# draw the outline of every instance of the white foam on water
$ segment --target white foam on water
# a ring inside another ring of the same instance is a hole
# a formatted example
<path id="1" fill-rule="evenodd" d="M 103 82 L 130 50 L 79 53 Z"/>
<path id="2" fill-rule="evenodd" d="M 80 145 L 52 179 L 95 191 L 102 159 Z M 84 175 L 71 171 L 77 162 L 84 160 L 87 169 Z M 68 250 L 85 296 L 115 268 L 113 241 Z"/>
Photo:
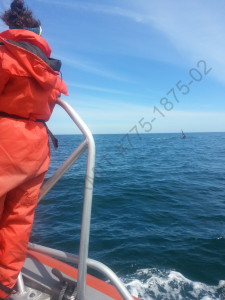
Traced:
<path id="1" fill-rule="evenodd" d="M 129 278 L 124 278 L 123 280 L 126 286 L 132 295 L 139 298 L 143 300 L 185 300 L 192 300 L 196 299 L 201 300 L 225 300 L 225 281 L 221 280 L 217 286 L 212 286 L 199 282 L 195 282 L 188 279 L 184 277 L 181 273 L 174 271 L 162 271 L 154 268 L 152 269 L 142 269 L 137 271 L 133 276 L 129 276 Z"/>

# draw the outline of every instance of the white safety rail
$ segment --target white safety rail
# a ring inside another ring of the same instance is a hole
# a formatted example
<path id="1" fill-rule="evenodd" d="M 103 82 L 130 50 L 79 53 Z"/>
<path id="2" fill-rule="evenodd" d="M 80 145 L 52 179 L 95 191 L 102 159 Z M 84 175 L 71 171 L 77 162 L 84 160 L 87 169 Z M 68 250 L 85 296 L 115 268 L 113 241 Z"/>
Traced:
<path id="1" fill-rule="evenodd" d="M 87 149 L 86 176 L 85 175 L 84 193 L 83 208 L 81 226 L 79 257 L 57 250 L 45 247 L 39 245 L 29 244 L 29 248 L 39 252 L 44 253 L 57 258 L 66 260 L 68 262 L 74 262 L 78 264 L 77 296 L 75 300 L 87 300 L 85 296 L 85 291 L 87 268 L 87 266 L 100 272 L 110 279 L 117 289 L 118 291 L 125 300 L 133 300 L 133 298 L 119 279 L 110 269 L 101 263 L 88 258 L 88 254 L 90 230 L 90 226 L 92 203 L 95 159 L 95 143 L 92 134 L 86 124 L 68 103 L 61 99 L 57 99 L 57 104 L 61 106 L 67 113 L 83 134 L 85 138 L 83 142 L 78 147 L 66 160 L 43 186 L 40 193 L 39 202 L 63 175 Z"/>

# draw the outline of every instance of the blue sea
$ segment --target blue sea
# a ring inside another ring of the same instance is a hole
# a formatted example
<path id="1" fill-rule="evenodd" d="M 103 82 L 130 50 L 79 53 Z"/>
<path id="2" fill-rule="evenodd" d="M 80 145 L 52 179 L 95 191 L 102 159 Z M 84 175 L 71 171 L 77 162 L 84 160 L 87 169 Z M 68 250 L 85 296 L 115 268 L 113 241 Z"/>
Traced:
<path id="1" fill-rule="evenodd" d="M 215 299 L 225 299 L 225 133 L 186 133 L 187 139 L 182 139 L 179 133 L 169 134 L 95 135 L 96 149 L 96 165 L 89 256 L 106 264 L 119 276 L 133 295 L 146 300 L 155 299 L 159 300 L 192 299 L 210 300 Z M 86 157 L 84 154 L 45 197 L 37 208 L 31 241 L 43 245 L 77 254 L 78 250 L 85 170 Z M 59 135 L 59 149 L 52 149 L 52 158 L 51 165 L 47 178 L 53 173 L 83 139 L 82 135 Z"/>

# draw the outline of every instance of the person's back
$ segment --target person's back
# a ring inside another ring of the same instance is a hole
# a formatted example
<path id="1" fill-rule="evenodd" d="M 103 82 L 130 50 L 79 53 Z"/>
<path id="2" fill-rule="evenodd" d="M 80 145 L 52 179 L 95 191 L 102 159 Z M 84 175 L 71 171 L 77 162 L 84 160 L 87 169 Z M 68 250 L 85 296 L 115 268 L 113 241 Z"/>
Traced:
<path id="1" fill-rule="evenodd" d="M 50 59 L 51 49 L 45 40 L 40 36 L 41 32 L 40 22 L 34 19 L 31 12 L 24 5 L 23 0 L 13 0 L 10 9 L 3 14 L 2 19 L 10 29 L 0 34 L 0 124 L 1 128 L 0 137 L 0 299 L 6 298 L 12 291 L 25 259 L 27 246 L 33 222 L 34 212 L 36 206 L 41 185 L 49 166 L 50 154 L 48 136 L 44 122 L 49 119 L 57 99 L 61 93 L 67 94 L 67 89 L 65 84 L 58 75 L 61 65 L 59 61 Z"/>

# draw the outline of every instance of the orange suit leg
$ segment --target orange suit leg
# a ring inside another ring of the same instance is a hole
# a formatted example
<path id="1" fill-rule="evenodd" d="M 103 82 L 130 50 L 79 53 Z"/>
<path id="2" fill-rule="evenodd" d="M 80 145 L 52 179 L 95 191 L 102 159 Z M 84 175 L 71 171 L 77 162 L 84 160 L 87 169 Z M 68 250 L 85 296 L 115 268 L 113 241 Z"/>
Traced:
<path id="1" fill-rule="evenodd" d="M 22 268 L 26 255 L 26 251 L 32 227 L 34 217 L 34 213 L 37 203 L 40 188 L 45 176 L 46 171 L 38 176 L 29 180 L 7 193 L 5 197 L 4 209 L 0 221 L 0 298 L 6 298 L 16 283 L 18 275 Z"/>

